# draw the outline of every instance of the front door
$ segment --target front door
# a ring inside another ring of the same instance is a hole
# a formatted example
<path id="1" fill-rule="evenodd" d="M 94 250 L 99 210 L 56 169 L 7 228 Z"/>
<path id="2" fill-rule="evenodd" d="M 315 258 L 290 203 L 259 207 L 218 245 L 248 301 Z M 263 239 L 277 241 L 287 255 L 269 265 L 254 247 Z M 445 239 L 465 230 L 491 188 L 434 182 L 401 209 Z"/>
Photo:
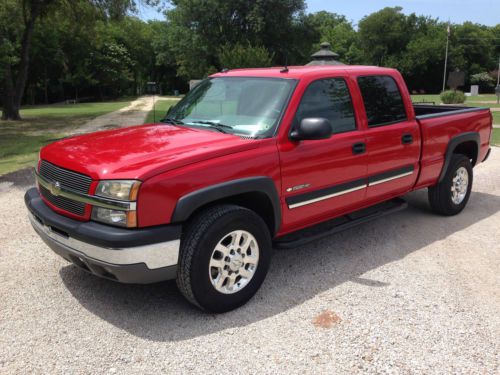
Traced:
<path id="1" fill-rule="evenodd" d="M 342 214 L 359 204 L 365 199 L 366 188 L 367 162 L 365 139 L 364 133 L 358 129 L 349 89 L 346 80 L 342 77 L 314 80 L 305 90 L 295 116 L 293 126 L 299 124 L 302 119 L 319 117 L 328 119 L 332 127 L 333 137 L 323 140 L 309 140 L 297 142 L 288 142 L 279 146 L 282 176 L 282 194 L 285 200 L 283 210 L 283 225 L 287 231 L 314 224 L 326 218 Z"/>

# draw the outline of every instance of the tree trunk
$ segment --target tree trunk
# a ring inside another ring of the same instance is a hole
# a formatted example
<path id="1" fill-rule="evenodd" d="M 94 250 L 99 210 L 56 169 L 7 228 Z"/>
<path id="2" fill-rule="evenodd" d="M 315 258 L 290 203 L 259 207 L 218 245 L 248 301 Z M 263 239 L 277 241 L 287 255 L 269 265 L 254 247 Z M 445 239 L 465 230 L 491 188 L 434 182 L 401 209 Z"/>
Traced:
<path id="1" fill-rule="evenodd" d="M 12 73 L 10 64 L 6 64 L 5 68 L 4 77 L 4 92 L 3 101 L 2 120 L 20 120 L 19 110 L 19 106 L 16 107 L 15 102 L 15 93 L 13 81 L 12 77 Z"/>
<path id="2" fill-rule="evenodd" d="M 42 3 L 31 6 L 29 18 L 27 18 L 25 13 L 25 28 L 23 32 L 21 46 L 21 54 L 18 68 L 17 77 L 14 85 L 14 79 L 11 65 L 7 64 L 5 68 L 4 89 L 4 105 L 2 113 L 2 119 L 7 120 L 19 120 L 21 119 L 19 111 L 24 93 L 28 75 L 29 61 L 29 56 L 33 32 L 36 20 L 40 14 L 41 8 L 42 6 L 47 5 Z"/>

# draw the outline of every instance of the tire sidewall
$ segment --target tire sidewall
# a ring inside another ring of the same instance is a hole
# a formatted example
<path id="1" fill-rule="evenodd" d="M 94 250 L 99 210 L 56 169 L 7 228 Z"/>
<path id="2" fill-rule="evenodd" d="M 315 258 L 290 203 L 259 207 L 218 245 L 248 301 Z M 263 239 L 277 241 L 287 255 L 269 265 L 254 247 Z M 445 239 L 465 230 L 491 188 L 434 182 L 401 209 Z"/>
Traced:
<path id="1" fill-rule="evenodd" d="M 456 156 L 452 162 L 452 166 L 446 176 L 446 182 L 442 187 L 446 190 L 442 192 L 447 198 L 446 202 L 447 208 L 451 213 L 455 214 L 461 212 L 465 207 L 470 197 L 472 187 L 473 179 L 473 172 L 471 164 L 468 158 L 464 156 Z M 468 175 L 468 182 L 467 191 L 465 196 L 463 200 L 460 204 L 455 204 L 452 200 L 451 188 L 453 183 L 453 179 L 455 175 L 457 170 L 463 166 L 467 171 Z"/>
<path id="2" fill-rule="evenodd" d="M 198 303 L 206 309 L 215 312 L 224 312 L 240 306 L 249 300 L 257 291 L 264 280 L 269 266 L 272 246 L 268 229 L 262 219 L 249 210 L 243 209 L 231 212 L 223 216 L 213 223 L 200 238 L 196 246 L 195 254 L 193 258 L 190 277 L 193 294 Z M 259 259 L 256 271 L 249 283 L 241 290 L 232 294 L 221 293 L 213 286 L 209 276 L 209 265 L 212 254 L 219 241 L 225 236 L 234 230 L 245 230 L 252 234 L 256 239 L 259 249 Z"/>

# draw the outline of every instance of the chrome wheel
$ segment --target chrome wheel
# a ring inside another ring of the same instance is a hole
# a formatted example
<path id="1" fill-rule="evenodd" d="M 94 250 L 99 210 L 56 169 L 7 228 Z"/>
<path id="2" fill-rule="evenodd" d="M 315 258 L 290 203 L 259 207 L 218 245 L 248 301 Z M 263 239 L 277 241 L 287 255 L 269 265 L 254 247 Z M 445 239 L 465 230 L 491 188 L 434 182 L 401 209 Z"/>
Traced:
<path id="1" fill-rule="evenodd" d="M 229 233 L 220 240 L 213 251 L 210 259 L 209 268 L 209 276 L 212 284 L 217 291 L 221 293 L 228 294 L 236 293 L 242 289 L 248 284 L 255 274 L 258 265 L 259 257 L 259 248 L 255 237 L 249 232 L 242 230 L 238 230 Z"/>
<path id="2" fill-rule="evenodd" d="M 451 199 L 454 204 L 458 205 L 462 203 L 465 198 L 467 194 L 469 181 L 469 177 L 467 169 L 463 167 L 457 169 L 452 180 L 451 191 Z"/>

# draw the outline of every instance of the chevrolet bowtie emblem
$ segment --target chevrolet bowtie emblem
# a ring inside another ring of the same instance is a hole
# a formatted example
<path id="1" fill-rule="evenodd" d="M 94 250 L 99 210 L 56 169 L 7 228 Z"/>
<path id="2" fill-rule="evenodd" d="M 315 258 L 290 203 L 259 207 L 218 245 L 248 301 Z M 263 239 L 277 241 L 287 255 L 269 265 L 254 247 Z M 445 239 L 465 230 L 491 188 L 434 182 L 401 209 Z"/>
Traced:
<path id="1" fill-rule="evenodd" d="M 51 184 L 49 190 L 50 191 L 52 195 L 57 196 L 60 194 L 61 190 L 61 186 L 59 182 L 54 182 L 56 183 Z"/>

